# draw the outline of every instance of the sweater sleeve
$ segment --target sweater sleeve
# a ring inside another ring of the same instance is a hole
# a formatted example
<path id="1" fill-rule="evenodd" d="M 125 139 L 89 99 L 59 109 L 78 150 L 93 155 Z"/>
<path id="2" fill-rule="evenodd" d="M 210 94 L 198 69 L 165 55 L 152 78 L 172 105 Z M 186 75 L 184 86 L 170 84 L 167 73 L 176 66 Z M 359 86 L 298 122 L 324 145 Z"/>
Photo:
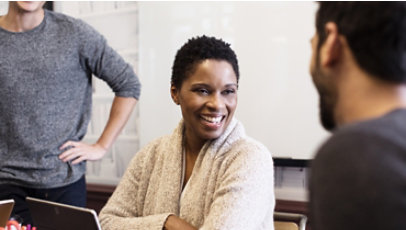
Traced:
<path id="1" fill-rule="evenodd" d="M 137 153 L 130 163 L 118 186 L 111 197 L 101 211 L 99 215 L 102 229 L 107 230 L 139 229 L 162 230 L 166 220 L 171 213 L 164 213 L 146 216 L 142 216 L 143 207 L 145 195 L 141 185 L 145 179 L 149 176 L 148 171 L 149 171 L 145 166 L 146 160 L 151 148 L 151 144 Z"/>
<path id="2" fill-rule="evenodd" d="M 133 97 L 139 99 L 141 88 L 141 84 L 138 77 L 134 72 L 132 67 L 127 63 L 123 59 L 119 54 L 108 45 L 106 39 L 91 26 L 80 20 L 78 20 L 79 46 L 79 54 L 82 67 L 89 73 L 92 74 L 106 82 L 112 89 L 116 96 L 125 97 Z"/>
<path id="3" fill-rule="evenodd" d="M 209 212 L 200 230 L 227 229 L 231 230 L 234 229 L 238 230 L 260 229 L 267 225 L 269 229 L 273 229 L 273 211 L 275 203 L 274 193 L 273 164 L 271 155 L 264 146 L 252 145 L 247 145 L 242 148 L 233 151 L 238 151 L 232 159 L 227 159 L 223 166 L 219 175 L 219 180 Z"/>

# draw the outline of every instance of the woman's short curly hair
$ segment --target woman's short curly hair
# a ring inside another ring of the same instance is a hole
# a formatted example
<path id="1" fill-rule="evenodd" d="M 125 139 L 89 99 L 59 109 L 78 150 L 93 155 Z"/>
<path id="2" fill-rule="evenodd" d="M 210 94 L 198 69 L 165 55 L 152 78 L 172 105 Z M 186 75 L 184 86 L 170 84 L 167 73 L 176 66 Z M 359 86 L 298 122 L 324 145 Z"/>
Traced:
<path id="1" fill-rule="evenodd" d="M 231 49 L 229 44 L 220 39 L 213 37 L 208 37 L 204 35 L 203 36 L 191 38 L 177 51 L 172 69 L 171 85 L 177 87 L 175 88 L 180 88 L 185 78 L 194 72 L 197 65 L 203 61 L 209 59 L 221 60 L 226 61 L 231 65 L 234 71 L 237 78 L 237 84 L 239 80 L 239 74 L 238 61 L 235 52 Z"/>

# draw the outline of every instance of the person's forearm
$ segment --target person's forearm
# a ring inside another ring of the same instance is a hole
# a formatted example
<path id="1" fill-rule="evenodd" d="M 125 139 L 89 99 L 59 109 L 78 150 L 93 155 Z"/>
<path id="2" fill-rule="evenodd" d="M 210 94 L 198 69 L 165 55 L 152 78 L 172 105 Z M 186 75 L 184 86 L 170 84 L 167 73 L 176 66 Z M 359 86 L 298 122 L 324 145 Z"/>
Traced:
<path id="1" fill-rule="evenodd" d="M 137 102 L 136 98 L 128 98 L 115 96 L 111 109 L 109 118 L 103 132 L 97 142 L 97 143 L 107 150 L 112 146 L 117 137 L 120 133 L 127 122 L 129 117 L 131 114 Z"/>

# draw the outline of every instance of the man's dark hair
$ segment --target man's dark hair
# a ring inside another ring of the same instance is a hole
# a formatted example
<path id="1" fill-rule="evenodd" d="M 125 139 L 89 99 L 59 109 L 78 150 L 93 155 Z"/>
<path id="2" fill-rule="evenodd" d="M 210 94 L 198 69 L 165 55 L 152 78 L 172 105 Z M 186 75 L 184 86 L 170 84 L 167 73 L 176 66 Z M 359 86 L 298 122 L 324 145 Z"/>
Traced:
<path id="1" fill-rule="evenodd" d="M 406 2 L 382 2 L 320 2 L 318 11 L 316 17 L 316 27 L 319 38 L 318 51 L 325 40 L 327 36 L 325 29 L 325 24 L 329 22 L 333 22 L 337 25 L 339 34 L 344 35 L 357 62 L 362 69 L 375 77 L 389 82 L 398 83 L 406 83 Z"/>
<path id="2" fill-rule="evenodd" d="M 45 9 L 52 11 L 54 10 L 54 6 L 53 1 L 46 1 L 43 7 Z"/>
<path id="3" fill-rule="evenodd" d="M 209 59 L 213 59 L 221 61 L 227 61 L 232 67 L 234 71 L 237 78 L 237 84 L 239 79 L 239 74 L 238 61 L 236 55 L 232 49 L 231 49 L 229 44 L 220 39 L 213 37 L 208 37 L 204 35 L 203 36 L 192 38 L 187 41 L 177 52 L 172 69 L 171 85 L 177 87 L 175 88 L 180 88 L 184 80 L 191 74 L 195 71 L 196 66 L 205 60 Z"/>

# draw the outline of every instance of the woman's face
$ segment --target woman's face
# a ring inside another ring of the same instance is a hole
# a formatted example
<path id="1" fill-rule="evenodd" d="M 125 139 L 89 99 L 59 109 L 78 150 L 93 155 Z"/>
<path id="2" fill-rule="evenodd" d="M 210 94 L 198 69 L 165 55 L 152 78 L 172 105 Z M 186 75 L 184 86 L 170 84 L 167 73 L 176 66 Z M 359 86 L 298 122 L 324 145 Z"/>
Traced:
<path id="1" fill-rule="evenodd" d="M 188 76 L 183 82 L 180 89 L 173 86 L 171 88 L 171 94 L 174 102 L 181 106 L 182 115 L 185 123 L 185 130 L 186 140 L 203 145 L 206 140 L 218 138 L 225 130 L 231 121 L 237 105 L 237 78 L 232 67 L 228 62 L 220 60 L 207 59 L 197 65 L 194 72 Z"/>

